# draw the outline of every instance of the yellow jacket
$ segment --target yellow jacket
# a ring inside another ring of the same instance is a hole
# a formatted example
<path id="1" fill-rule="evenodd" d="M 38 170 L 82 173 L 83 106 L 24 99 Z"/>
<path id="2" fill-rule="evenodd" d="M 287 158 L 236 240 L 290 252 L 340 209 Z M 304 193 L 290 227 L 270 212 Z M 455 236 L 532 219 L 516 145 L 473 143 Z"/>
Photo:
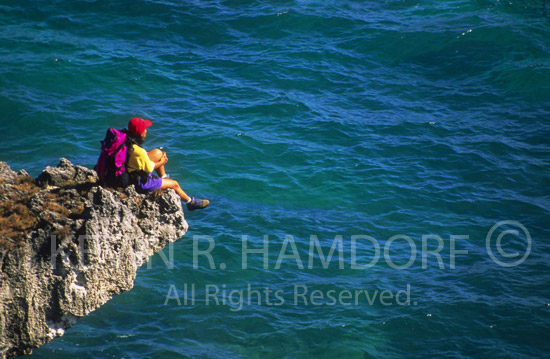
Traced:
<path id="1" fill-rule="evenodd" d="M 137 170 L 141 170 L 149 173 L 153 172 L 155 167 L 155 163 L 148 157 L 146 150 L 136 144 L 133 144 L 133 151 L 130 150 L 130 156 L 128 162 L 127 169 L 130 173 Z"/>

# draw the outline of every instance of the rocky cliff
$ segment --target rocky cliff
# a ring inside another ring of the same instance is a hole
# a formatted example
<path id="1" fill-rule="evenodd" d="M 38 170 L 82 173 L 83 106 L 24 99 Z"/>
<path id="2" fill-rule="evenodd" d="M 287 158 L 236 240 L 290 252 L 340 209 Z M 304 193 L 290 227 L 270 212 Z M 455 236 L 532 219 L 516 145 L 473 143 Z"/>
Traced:
<path id="1" fill-rule="evenodd" d="M 171 190 L 148 195 L 137 194 L 133 186 L 121 191 L 103 188 L 95 183 L 97 179 L 95 172 L 84 167 L 72 165 L 69 161 L 62 159 L 56 168 L 47 167 L 37 179 L 32 179 L 25 171 L 13 172 L 6 163 L 0 162 L 0 358 L 28 354 L 34 349 L 59 336 L 80 318 L 101 306 L 115 295 L 132 288 L 137 270 L 153 254 L 184 235 L 188 228 L 179 197 Z"/>

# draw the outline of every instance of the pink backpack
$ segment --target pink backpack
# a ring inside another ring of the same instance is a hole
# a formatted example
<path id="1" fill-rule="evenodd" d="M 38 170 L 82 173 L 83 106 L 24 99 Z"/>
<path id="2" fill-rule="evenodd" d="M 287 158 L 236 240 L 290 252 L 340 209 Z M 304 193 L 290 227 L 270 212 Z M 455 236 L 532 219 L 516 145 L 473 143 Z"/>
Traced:
<path id="1" fill-rule="evenodd" d="M 129 176 L 126 168 L 128 149 L 128 138 L 126 130 L 120 130 L 109 128 L 106 133 L 105 139 L 101 143 L 101 152 L 96 165 L 94 168 L 98 175 L 101 184 L 110 187 L 125 187 L 129 185 Z"/>

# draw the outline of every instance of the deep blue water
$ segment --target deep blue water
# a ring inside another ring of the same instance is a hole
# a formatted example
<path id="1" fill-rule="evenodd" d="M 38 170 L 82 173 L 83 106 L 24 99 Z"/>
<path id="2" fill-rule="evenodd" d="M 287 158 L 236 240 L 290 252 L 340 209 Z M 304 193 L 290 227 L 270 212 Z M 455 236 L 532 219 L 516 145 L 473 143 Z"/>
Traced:
<path id="1" fill-rule="evenodd" d="M 92 168 L 99 152 L 99 143 L 108 127 L 123 128 L 134 115 L 153 120 L 145 148 L 164 147 L 169 157 L 168 170 L 189 194 L 211 199 L 210 208 L 186 214 L 191 230 L 172 247 L 173 268 L 168 268 L 158 254 L 139 270 L 134 290 L 118 296 L 68 330 L 65 335 L 34 351 L 33 358 L 472 358 L 543 358 L 550 353 L 550 51 L 550 2 L 541 0 L 371 1 L 132 1 L 3 1 L 0 5 L 0 159 L 35 176 L 47 165 L 56 165 L 60 157 Z M 212 244 L 212 265 L 203 254 Z M 243 252 L 244 239 L 248 250 L 265 250 L 265 254 Z"/>

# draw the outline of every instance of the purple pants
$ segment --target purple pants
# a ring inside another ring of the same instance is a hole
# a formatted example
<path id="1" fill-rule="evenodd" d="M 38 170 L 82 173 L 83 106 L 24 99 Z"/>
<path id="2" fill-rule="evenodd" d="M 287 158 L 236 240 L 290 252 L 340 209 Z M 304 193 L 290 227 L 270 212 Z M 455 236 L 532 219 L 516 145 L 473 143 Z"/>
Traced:
<path id="1" fill-rule="evenodd" d="M 156 190 L 161 188 L 162 184 L 162 179 L 156 176 L 155 176 L 151 173 L 149 173 L 145 180 L 143 179 L 138 180 L 136 187 L 137 187 L 137 191 L 141 193 L 153 192 Z"/>

